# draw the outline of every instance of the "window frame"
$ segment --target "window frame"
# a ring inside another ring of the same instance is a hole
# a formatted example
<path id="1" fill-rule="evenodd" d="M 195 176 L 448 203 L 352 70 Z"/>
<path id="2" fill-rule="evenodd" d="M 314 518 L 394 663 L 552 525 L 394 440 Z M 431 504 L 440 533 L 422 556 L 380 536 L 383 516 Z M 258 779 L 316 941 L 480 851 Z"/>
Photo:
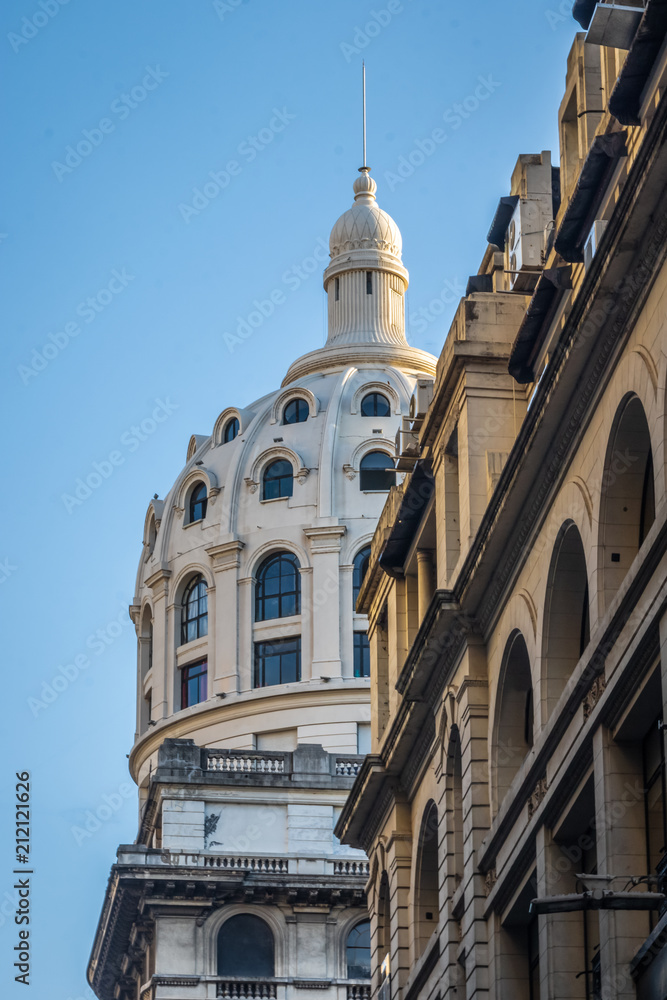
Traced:
<path id="1" fill-rule="evenodd" d="M 181 672 L 181 709 L 187 708 L 203 702 L 208 699 L 208 658 L 204 658 L 184 665 L 180 668 Z M 194 680 L 198 682 L 197 687 L 198 697 L 194 700 L 190 700 L 188 696 L 189 688 L 189 683 Z M 199 673 L 194 673 L 190 677 L 190 672 L 195 670 L 200 667 Z"/>
<path id="2" fill-rule="evenodd" d="M 181 603 L 181 645 L 206 637 L 208 633 L 208 585 L 202 574 L 197 574 L 188 584 L 184 591 Z M 198 594 L 192 601 L 189 596 L 200 586 L 204 587 L 204 592 Z M 197 613 L 193 615 L 188 615 L 188 609 L 197 601 Z M 188 626 L 196 622 L 194 631 L 197 633 L 190 637 Z M 202 600 L 206 603 L 203 611 L 201 605 Z"/>
<path id="3" fill-rule="evenodd" d="M 188 524 L 192 524 L 204 519 L 207 511 L 208 493 L 208 489 L 206 483 L 202 480 L 198 480 L 193 486 L 190 492 L 188 503 Z M 203 499 L 201 495 L 202 488 L 204 492 Z M 200 508 L 199 512 L 196 508 Z"/>
<path id="4" fill-rule="evenodd" d="M 268 463 L 265 467 L 262 473 L 262 492 L 261 497 L 262 501 L 270 500 L 284 499 L 293 496 L 294 476 L 294 469 L 291 462 L 287 459 L 283 458 L 278 458 Z M 278 476 L 270 476 L 270 470 L 280 464 L 289 467 L 289 473 L 284 473 Z M 267 496 L 267 483 L 278 483 L 278 492 L 276 496 Z M 283 492 L 283 483 L 289 482 L 289 492 Z"/>
<path id="5" fill-rule="evenodd" d="M 240 431 L 240 422 L 238 417 L 232 416 L 225 424 L 223 430 L 223 444 L 229 443 L 239 435 Z M 233 433 L 230 434 L 230 429 L 233 429 Z"/>
<path id="6" fill-rule="evenodd" d="M 359 485 L 360 491 L 364 492 L 387 493 L 396 482 L 394 458 L 388 453 L 380 449 L 374 449 L 365 453 L 361 459 L 359 465 Z M 364 468 L 364 464 L 372 457 L 377 455 L 380 455 L 387 460 L 388 464 L 382 468 Z M 385 482 L 389 484 L 385 486 L 369 485 L 367 477 L 371 476 L 371 483 L 381 482 L 379 478 L 385 472 Z"/>
<path id="7" fill-rule="evenodd" d="M 301 681 L 301 635 L 296 635 L 285 638 L 261 640 L 254 643 L 253 658 L 253 688 L 256 689 L 290 683 L 296 683 Z M 279 680 L 268 683 L 266 681 L 266 661 L 269 657 L 271 649 L 285 650 L 284 654 L 280 651 Z M 295 677 L 283 678 L 283 667 L 282 656 L 292 654 L 296 654 L 296 664 Z M 293 649 L 286 648 L 293 643 Z"/>
<path id="8" fill-rule="evenodd" d="M 254 622 L 259 623 L 299 615 L 301 611 L 301 585 L 300 564 L 298 558 L 291 552 L 283 550 L 271 554 L 262 561 L 257 569 L 255 580 L 254 595 Z M 279 587 L 277 594 L 266 594 L 265 580 L 274 578 L 267 573 L 275 563 L 280 563 L 280 568 L 278 573 Z M 266 616 L 266 603 L 277 599 L 279 611 L 276 615 Z M 282 580 L 294 576 L 294 590 L 283 590 L 281 586 Z M 294 610 L 283 612 L 283 601 L 294 600 Z M 290 566 L 293 572 L 283 572 L 283 564 Z"/>
<path id="9" fill-rule="evenodd" d="M 370 919 L 366 918 L 358 921 L 351 927 L 346 936 L 345 941 L 345 973 L 347 979 L 360 980 L 370 980 L 372 975 L 371 934 Z M 351 975 L 350 951 L 359 951 L 362 947 L 365 952 L 365 946 L 351 945 L 350 939 L 354 933 L 359 931 L 365 924 L 368 936 L 368 975 Z"/>
<path id="10" fill-rule="evenodd" d="M 307 422 L 310 415 L 310 407 L 308 401 L 302 397 L 295 397 L 287 402 L 283 408 L 282 419 L 281 423 L 284 425 L 289 425 Z M 295 419 L 288 419 L 288 411 L 294 407 Z"/>
<path id="11" fill-rule="evenodd" d="M 362 630 L 355 630 L 353 634 L 353 676 L 358 679 L 363 679 L 370 678 L 370 647 L 367 632 Z"/>
<path id="12" fill-rule="evenodd" d="M 371 390 L 362 397 L 359 410 L 362 417 L 369 418 L 379 418 L 391 416 L 391 405 L 388 397 L 378 390 Z M 364 412 L 366 401 L 372 399 L 373 401 L 373 412 Z M 386 406 L 386 412 L 378 413 L 377 408 L 378 400 L 382 400 Z"/>

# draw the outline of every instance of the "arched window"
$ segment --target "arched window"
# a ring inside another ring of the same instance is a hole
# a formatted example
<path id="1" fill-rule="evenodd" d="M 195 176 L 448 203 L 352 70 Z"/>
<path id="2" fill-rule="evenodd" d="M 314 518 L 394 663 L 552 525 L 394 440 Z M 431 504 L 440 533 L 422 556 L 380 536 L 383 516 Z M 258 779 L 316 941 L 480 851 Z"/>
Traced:
<path id="1" fill-rule="evenodd" d="M 282 552 L 273 554 L 263 561 L 257 572 L 255 591 L 255 621 L 262 621 L 300 614 L 300 576 L 298 559 L 290 553 Z"/>
<path id="2" fill-rule="evenodd" d="M 589 598 L 586 563 L 583 544 L 575 523 L 567 522 L 556 541 L 549 570 L 545 606 L 543 636 L 543 676 L 544 694 L 541 700 L 547 715 L 540 720 L 546 722 L 589 641 Z"/>
<path id="3" fill-rule="evenodd" d="M 308 419 L 309 413 L 309 406 L 306 400 L 299 398 L 290 401 L 285 407 L 283 414 L 283 424 L 292 424 L 304 422 Z"/>
<path id="4" fill-rule="evenodd" d="M 238 418 L 234 417 L 225 424 L 223 435 L 223 443 L 228 443 L 235 439 L 238 435 L 240 430 L 240 424 Z"/>
<path id="5" fill-rule="evenodd" d="M 153 555 L 157 533 L 157 528 L 154 514 L 150 519 L 148 531 L 148 555 Z"/>
<path id="6" fill-rule="evenodd" d="M 207 635 L 208 631 L 207 596 L 207 586 L 202 576 L 196 576 L 186 588 L 182 604 L 182 629 L 181 642 L 185 643 Z"/>
<path id="7" fill-rule="evenodd" d="M 421 955 L 438 922 L 439 916 L 438 871 L 438 813 L 436 805 L 432 802 L 425 813 L 420 833 L 417 855 L 417 865 L 415 889 L 415 949 L 417 958 Z"/>
<path id="8" fill-rule="evenodd" d="M 225 922 L 220 929 L 217 940 L 217 975 L 224 976 L 258 979 L 273 978 L 275 974 L 275 950 L 273 934 L 267 923 L 259 917 L 252 914 L 238 914 Z"/>
<path id="9" fill-rule="evenodd" d="M 384 452 L 374 450 L 363 457 L 360 464 L 360 490 L 365 491 L 388 491 L 395 482 L 394 462 L 392 458 Z"/>
<path id="10" fill-rule="evenodd" d="M 630 396 L 619 407 L 609 441 L 601 487 L 599 566 L 602 580 L 600 613 L 604 613 L 613 599 L 624 577 L 653 523 L 655 516 L 654 467 L 648 423 L 642 404 L 637 396 Z"/>
<path id="11" fill-rule="evenodd" d="M 370 921 L 364 920 L 356 925 L 350 932 L 347 939 L 346 951 L 347 965 L 347 979 L 370 979 L 371 975 L 370 952 Z"/>
<path id="12" fill-rule="evenodd" d="M 353 610 L 356 610 L 356 604 L 368 566 L 371 550 L 370 546 L 366 546 L 357 553 L 354 559 L 353 566 Z"/>
<path id="13" fill-rule="evenodd" d="M 268 500 L 286 497 L 291 497 L 293 493 L 293 469 L 291 463 L 286 460 L 279 460 L 270 464 L 264 471 L 263 479 L 262 500 Z"/>
<path id="14" fill-rule="evenodd" d="M 501 670 L 497 706 L 493 760 L 496 790 L 496 808 L 499 808 L 514 778 L 533 743 L 533 691 L 530 664 L 524 637 L 516 631 L 508 641 Z"/>
<path id="15" fill-rule="evenodd" d="M 381 417 L 390 416 L 391 413 L 389 401 L 384 395 L 378 392 L 372 392 L 364 396 L 361 405 L 360 411 L 362 416 L 367 417 Z"/>
<path id="16" fill-rule="evenodd" d="M 205 483 L 199 482 L 194 487 L 190 495 L 189 508 L 189 517 L 188 524 L 202 519 L 206 516 L 207 500 L 207 491 Z"/>

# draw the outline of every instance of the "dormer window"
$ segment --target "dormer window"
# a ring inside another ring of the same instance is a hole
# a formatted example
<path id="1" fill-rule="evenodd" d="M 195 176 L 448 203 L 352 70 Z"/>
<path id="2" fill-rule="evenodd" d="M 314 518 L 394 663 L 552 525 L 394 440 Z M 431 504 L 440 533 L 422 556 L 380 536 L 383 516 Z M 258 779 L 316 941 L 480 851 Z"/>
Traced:
<path id="1" fill-rule="evenodd" d="M 281 459 L 270 464 L 266 469 L 263 476 L 262 499 L 267 500 L 277 499 L 285 497 L 291 497 L 293 494 L 293 470 L 291 462 Z"/>
<path id="2" fill-rule="evenodd" d="M 372 392 L 363 397 L 360 410 L 362 416 L 367 417 L 381 417 L 390 416 L 391 411 L 389 401 L 382 393 L 376 392 Z"/>
<path id="3" fill-rule="evenodd" d="M 298 398 L 291 401 L 286 405 L 283 414 L 283 425 L 305 422 L 308 418 L 309 414 L 309 406 L 305 399 Z"/>
<path id="4" fill-rule="evenodd" d="M 225 426 L 223 436 L 223 443 L 228 443 L 235 439 L 238 435 L 240 430 L 240 424 L 238 418 L 235 417 L 230 419 Z"/>
<path id="5" fill-rule="evenodd" d="M 207 489 L 205 483 L 199 482 L 193 489 L 190 497 L 189 510 L 189 518 L 188 523 L 192 523 L 196 521 L 201 520 L 205 517 L 207 505 Z"/>

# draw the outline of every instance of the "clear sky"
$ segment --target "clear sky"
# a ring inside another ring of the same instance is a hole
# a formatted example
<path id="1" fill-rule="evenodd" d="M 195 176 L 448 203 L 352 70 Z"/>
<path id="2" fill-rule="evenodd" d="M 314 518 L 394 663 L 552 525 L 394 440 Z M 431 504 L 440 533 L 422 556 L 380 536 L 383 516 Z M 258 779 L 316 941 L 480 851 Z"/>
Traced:
<path id="1" fill-rule="evenodd" d="M 556 116 L 575 27 L 568 0 L 481 0 L 475 4 L 449 0 L 140 0 L 15 0 L 2 6 L 0 40 L 5 72 L 3 213 L 0 224 L 5 309 L 3 538 L 0 555 L 5 640 L 0 861 L 0 991 L 9 998 L 27 995 L 13 979 L 14 772 L 31 771 L 33 859 L 32 935 L 34 995 L 65 1000 L 90 996 L 85 969 L 115 847 L 136 836 L 136 807 L 125 760 L 134 733 L 135 641 L 126 611 L 132 596 L 147 504 L 155 492 L 164 497 L 184 463 L 190 434 L 209 434 L 222 408 L 251 401 L 278 386 L 291 360 L 324 342 L 323 266 L 309 260 L 349 204 L 361 157 L 360 70 L 363 55 L 368 73 L 368 160 L 378 185 L 378 202 L 400 225 L 410 279 L 408 314 L 410 343 L 438 354 L 468 275 L 477 271 L 497 199 L 506 193 L 518 153 L 557 149 Z M 245 338 L 247 317 L 278 288 L 285 300 Z M 92 474 L 93 489 L 76 488 Z"/>

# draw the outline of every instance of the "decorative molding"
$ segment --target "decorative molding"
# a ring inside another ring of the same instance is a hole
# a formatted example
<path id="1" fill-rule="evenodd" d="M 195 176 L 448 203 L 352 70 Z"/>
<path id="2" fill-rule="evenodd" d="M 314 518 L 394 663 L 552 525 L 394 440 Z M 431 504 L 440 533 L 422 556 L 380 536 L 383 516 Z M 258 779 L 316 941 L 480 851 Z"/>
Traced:
<path id="1" fill-rule="evenodd" d="M 296 989 L 328 989 L 331 984 L 331 980 L 302 980 L 294 979 L 293 984 Z"/>
<path id="2" fill-rule="evenodd" d="M 484 880 L 484 885 L 485 895 L 488 897 L 493 889 L 497 881 L 497 872 L 495 867 L 489 870 L 486 874 Z"/>
<path id="3" fill-rule="evenodd" d="M 548 790 L 548 783 L 546 777 L 545 777 L 538 780 L 534 789 L 528 799 L 528 815 L 530 820 L 545 797 Z"/>
<path id="4" fill-rule="evenodd" d="M 342 539 L 346 532 L 346 527 L 343 525 L 332 525 L 319 527 L 305 528 L 304 533 L 310 541 L 311 549 L 312 554 L 340 553 Z"/>
<path id="5" fill-rule="evenodd" d="M 169 587 L 169 581 L 173 572 L 169 569 L 161 567 L 153 574 L 145 580 L 145 584 L 152 590 L 155 597 L 162 596 L 167 596 Z M 159 594 L 161 589 L 162 595 Z"/>
<path id="6" fill-rule="evenodd" d="M 343 467 L 343 471 L 346 477 L 352 482 L 356 477 L 357 473 L 353 466 L 349 464 L 345 464 Z"/>
<path id="7" fill-rule="evenodd" d="M 591 685 L 582 702 L 584 718 L 586 721 L 590 716 L 605 690 L 606 686 L 606 677 L 603 672 L 595 677 Z"/>
<path id="8" fill-rule="evenodd" d="M 364 383 L 355 390 L 351 401 L 350 412 L 356 415 L 360 410 L 360 404 L 363 397 L 368 394 L 375 392 L 380 393 L 388 397 L 394 415 L 401 415 L 401 407 L 400 396 L 394 387 L 389 382 L 375 381 Z"/>
<path id="9" fill-rule="evenodd" d="M 244 541 L 235 540 L 230 542 L 209 546 L 205 548 L 211 560 L 214 571 L 222 571 L 230 569 L 237 569 L 240 565 L 240 554 L 245 545 Z"/>
<path id="10" fill-rule="evenodd" d="M 281 419 L 283 410 L 288 403 L 296 399 L 303 399 L 308 403 L 309 411 L 309 418 L 316 418 L 319 408 L 319 402 L 311 390 L 304 387 L 292 385 L 277 396 L 272 405 L 270 422 L 273 424 L 279 423 Z"/>
<path id="11" fill-rule="evenodd" d="M 537 634 L 537 621 L 538 615 L 536 606 L 531 594 L 525 589 L 520 590 L 517 595 L 522 598 L 527 608 L 531 622 L 533 631 L 533 637 L 535 638 Z"/>
<path id="12" fill-rule="evenodd" d="M 252 466 L 249 477 L 246 477 L 245 482 L 251 492 L 255 492 L 261 480 L 266 467 L 273 462 L 282 459 L 286 460 L 292 465 L 294 478 L 302 485 L 311 470 L 307 467 L 298 453 L 284 445 L 274 445 L 263 452 L 256 458 Z"/>
<path id="13" fill-rule="evenodd" d="M 652 355 L 648 348 L 643 345 L 637 345 L 632 351 L 638 354 L 641 358 L 645 365 L 654 391 L 654 395 L 657 395 L 659 377 L 658 368 Z"/>

